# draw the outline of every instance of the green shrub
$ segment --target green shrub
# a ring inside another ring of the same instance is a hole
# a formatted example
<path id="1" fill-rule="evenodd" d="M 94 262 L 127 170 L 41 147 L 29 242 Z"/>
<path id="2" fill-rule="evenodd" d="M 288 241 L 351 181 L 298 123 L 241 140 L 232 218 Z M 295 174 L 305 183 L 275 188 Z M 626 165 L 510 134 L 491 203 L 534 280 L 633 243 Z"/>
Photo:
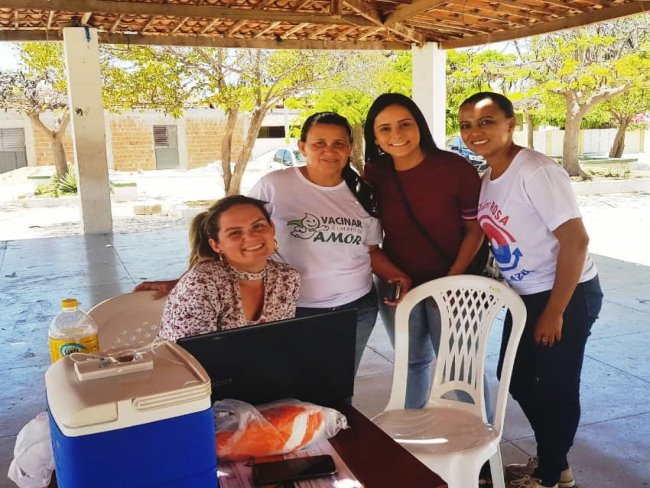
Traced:
<path id="1" fill-rule="evenodd" d="M 77 177 L 75 172 L 71 165 L 68 165 L 68 172 L 63 176 L 53 175 L 47 183 L 38 186 L 35 191 L 35 196 L 52 197 L 57 197 L 69 195 L 77 195 Z"/>
<path id="2" fill-rule="evenodd" d="M 69 165 L 68 172 L 63 176 L 59 177 L 58 182 L 58 187 L 59 191 L 63 194 L 77 194 L 77 180 L 76 173 Z"/>

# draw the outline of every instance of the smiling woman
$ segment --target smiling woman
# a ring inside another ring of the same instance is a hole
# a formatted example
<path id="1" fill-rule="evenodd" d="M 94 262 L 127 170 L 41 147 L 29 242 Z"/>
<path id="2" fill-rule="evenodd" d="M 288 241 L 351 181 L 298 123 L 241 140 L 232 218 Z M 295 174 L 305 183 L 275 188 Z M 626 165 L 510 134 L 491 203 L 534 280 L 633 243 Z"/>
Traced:
<path id="1" fill-rule="evenodd" d="M 180 280 L 169 295 L 164 309 L 159 336 L 165 339 L 174 340 L 183 337 L 293 317 L 299 289 L 299 275 L 292 266 L 274 262 L 268 258 L 276 251 L 275 230 L 262 201 L 239 195 L 224 198 L 216 203 L 207 211 L 196 216 L 192 222 L 190 230 L 191 251 L 190 256 L 190 269 Z"/>
<path id="2" fill-rule="evenodd" d="M 466 99 L 460 106 L 458 115 L 461 134 L 468 147 L 485 158 L 489 167 L 483 178 L 480 192 L 478 219 L 488 238 L 501 273 L 515 291 L 521 295 L 527 309 L 527 319 L 513 368 L 510 391 L 531 424 L 537 441 L 537 456 L 528 463 L 508 465 L 506 471 L 512 479 L 511 485 L 522 488 L 571 487 L 576 485 L 567 458 L 580 421 L 580 378 L 586 342 L 600 309 L 603 297 L 596 267 L 588 252 L 588 237 L 566 172 L 551 159 L 540 153 L 517 145 L 513 140 L 515 122 L 513 104 L 504 95 L 491 92 L 479 92 Z M 504 323 L 503 344 L 507 343 L 511 322 L 509 315 Z M 498 371 L 503 360 L 504 350 L 502 345 Z"/>
<path id="3" fill-rule="evenodd" d="M 480 180 L 476 171 L 467 161 L 456 154 L 440 150 L 434 142 L 423 114 L 412 99 L 400 94 L 386 93 L 378 97 L 369 109 L 365 124 L 366 154 L 365 176 L 377 192 L 384 237 L 382 247 L 387 257 L 399 269 L 376 269 L 375 274 L 380 278 L 378 286 L 381 296 L 388 296 L 391 283 L 399 283 L 403 294 L 412 287 L 443 276 L 463 273 L 476 253 L 483 239 L 483 234 L 476 220 Z M 426 402 L 431 383 L 432 365 L 440 334 L 440 315 L 435 306 L 428 307 L 423 301 L 411 315 L 410 330 L 409 365 L 406 408 L 422 408 Z M 380 313 L 392 342 L 394 339 L 395 303 L 385 299 L 380 305 Z"/>
<path id="4" fill-rule="evenodd" d="M 356 367 L 358 367 L 365 347 L 375 323 L 377 314 L 377 299 L 372 279 L 371 267 L 373 260 L 381 259 L 383 255 L 377 246 L 381 241 L 381 230 L 370 205 L 358 192 L 359 177 L 350 167 L 350 155 L 352 147 L 351 127 L 345 118 L 333 112 L 321 112 L 309 116 L 302 127 L 299 148 L 306 158 L 306 165 L 273 172 L 261 178 L 252 190 L 251 195 L 268 201 L 270 214 L 276 226 L 280 248 L 278 252 L 280 259 L 296 267 L 300 273 L 302 283 L 296 316 L 313 315 L 336 309 L 357 309 L 357 330 Z"/>

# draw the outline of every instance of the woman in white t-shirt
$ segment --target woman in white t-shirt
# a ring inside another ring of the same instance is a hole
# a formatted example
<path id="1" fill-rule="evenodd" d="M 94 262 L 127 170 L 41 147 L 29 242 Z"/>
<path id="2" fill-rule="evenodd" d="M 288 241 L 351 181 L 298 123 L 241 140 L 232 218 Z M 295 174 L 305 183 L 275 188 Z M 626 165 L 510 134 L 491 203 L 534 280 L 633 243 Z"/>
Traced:
<path id="1" fill-rule="evenodd" d="M 478 220 L 490 242 L 497 264 L 512 288 L 520 294 L 527 308 L 527 321 L 515 361 L 510 391 L 522 408 L 534 431 L 537 444 L 537 455 L 524 465 L 510 465 L 505 468 L 512 479 L 511 486 L 531 488 L 550 487 L 571 488 L 576 485 L 567 458 L 578 426 L 580 415 L 579 385 L 585 346 L 591 328 L 599 313 L 603 297 L 595 265 L 588 253 L 588 238 L 567 174 L 561 166 L 541 153 L 519 146 L 512 141 L 516 123 L 512 104 L 504 95 L 482 91 L 470 97 L 461 104 L 459 111 L 460 134 L 467 147 L 485 158 L 489 167 L 483 177 L 479 203 Z M 502 344 L 506 344 L 510 329 L 507 319 Z M 502 349 L 499 364 L 499 372 L 503 355 Z"/>
<path id="2" fill-rule="evenodd" d="M 372 278 L 371 268 L 388 278 L 399 272 L 386 258 L 378 245 L 382 240 L 382 232 L 367 185 L 350 166 L 350 156 L 352 148 L 352 133 L 350 125 L 344 117 L 332 112 L 322 112 L 311 115 L 303 125 L 298 146 L 307 160 L 307 165 L 275 171 L 261 178 L 251 191 L 250 195 L 268 202 L 268 209 L 275 226 L 279 248 L 277 253 L 280 260 L 295 267 L 301 275 L 301 287 L 296 313 L 298 317 L 342 309 L 357 309 L 357 339 L 356 362 L 357 369 L 377 316 L 378 304 Z"/>
<path id="3" fill-rule="evenodd" d="M 307 165 L 275 171 L 261 178 L 251 191 L 250 196 L 265 201 L 275 229 L 275 235 L 279 245 L 276 251 L 279 260 L 299 270 L 301 282 L 296 312 L 297 317 L 312 315 L 342 309 L 357 309 L 357 331 L 355 371 L 359 365 L 363 352 L 376 321 L 378 310 L 378 301 L 372 278 L 372 270 L 387 282 L 404 274 L 388 260 L 378 246 L 382 239 L 382 230 L 376 215 L 372 190 L 350 166 L 352 143 L 351 127 L 345 118 L 333 112 L 322 112 L 311 115 L 302 126 L 299 148 L 307 160 Z M 142 282 L 135 290 L 155 289 L 162 295 L 168 293 L 178 281 Z"/>

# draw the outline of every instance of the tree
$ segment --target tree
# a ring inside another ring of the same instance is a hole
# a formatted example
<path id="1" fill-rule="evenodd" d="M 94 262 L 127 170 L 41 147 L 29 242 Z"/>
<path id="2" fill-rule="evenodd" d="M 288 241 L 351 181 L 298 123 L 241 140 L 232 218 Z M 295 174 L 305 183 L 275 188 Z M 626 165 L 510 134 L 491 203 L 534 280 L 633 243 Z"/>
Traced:
<path id="1" fill-rule="evenodd" d="M 476 92 L 485 91 L 507 92 L 511 89 L 512 79 L 517 79 L 512 74 L 516 64 L 516 57 L 512 54 L 506 54 L 490 49 L 466 49 L 464 50 L 449 50 L 447 58 L 447 106 L 446 123 L 447 133 L 454 133 L 459 131 L 457 116 L 458 108 L 463 101 Z"/>
<path id="2" fill-rule="evenodd" d="M 330 111 L 340 114 L 348 120 L 352 128 L 353 146 L 351 157 L 352 164 L 359 172 L 363 172 L 364 152 L 364 139 L 363 126 L 367 112 L 374 99 L 380 94 L 386 92 L 397 92 L 411 95 L 411 59 L 410 52 L 389 53 L 385 52 L 350 52 L 340 59 L 344 66 L 337 76 L 331 78 L 324 87 L 314 94 L 310 93 L 287 102 L 290 107 L 303 109 L 300 123 L 309 115 L 315 112 Z"/>
<path id="3" fill-rule="evenodd" d="M 616 123 L 617 131 L 612 146 L 609 153 L 609 157 L 621 158 L 624 150 L 626 130 L 633 124 L 636 118 L 650 111 L 650 88 L 644 87 L 634 87 L 624 94 L 613 98 L 604 103 L 604 107 L 610 115 L 612 120 Z"/>
<path id="4" fill-rule="evenodd" d="M 194 83 L 191 76 L 187 76 L 185 66 L 177 61 L 177 57 L 162 50 L 143 46 L 101 45 L 100 50 L 100 57 L 102 81 L 102 94 L 104 106 L 114 112 L 137 109 L 146 109 L 159 110 L 179 118 L 185 109 L 198 101 L 193 94 Z"/>
<path id="5" fill-rule="evenodd" d="M 563 166 L 571 176 L 589 177 L 581 170 L 578 161 L 578 149 L 579 133 L 583 119 L 597 105 L 627 91 L 636 86 L 641 86 L 650 79 L 650 57 L 648 53 L 648 19 L 645 15 L 621 20 L 588 26 L 583 28 L 535 38 L 531 42 L 529 57 L 530 78 L 539 86 L 563 101 L 566 114 L 565 132 L 563 146 Z"/>
<path id="6" fill-rule="evenodd" d="M 326 54 L 320 51 L 229 49 L 195 48 L 169 48 L 140 48 L 149 50 L 146 55 L 116 55 L 132 64 L 134 71 L 142 73 L 165 73 L 166 78 L 163 82 L 178 92 L 177 101 L 197 105 L 219 106 L 225 112 L 227 119 L 221 146 L 221 163 L 224 187 L 228 196 L 239 192 L 241 180 L 266 113 L 272 108 L 282 105 L 284 100 L 317 88 L 341 69 L 336 55 Z M 242 111 L 249 115 L 244 131 L 245 137 L 237 156 L 233 156 L 233 136 Z M 155 94 L 154 90 L 150 88 L 148 93 Z M 234 171 L 231 166 L 234 158 Z"/>
<path id="7" fill-rule="evenodd" d="M 52 147 L 52 156 L 57 175 L 64 176 L 68 170 L 65 152 L 62 140 L 70 119 L 67 103 L 67 87 L 63 63 L 62 44 L 57 42 L 45 43 L 30 42 L 21 44 L 19 48 L 19 56 L 22 66 L 22 70 L 10 72 L 4 72 L 0 74 L 0 108 L 16 110 L 27 115 L 34 125 L 41 127 L 49 137 Z M 52 112 L 55 116 L 54 124 L 50 127 L 40 117 L 46 112 Z"/>

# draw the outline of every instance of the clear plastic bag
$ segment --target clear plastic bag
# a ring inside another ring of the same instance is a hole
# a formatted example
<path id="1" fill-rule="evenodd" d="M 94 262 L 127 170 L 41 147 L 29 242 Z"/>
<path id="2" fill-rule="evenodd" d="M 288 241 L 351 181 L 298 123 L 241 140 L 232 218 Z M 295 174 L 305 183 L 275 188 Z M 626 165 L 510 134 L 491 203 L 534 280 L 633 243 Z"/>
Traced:
<path id="1" fill-rule="evenodd" d="M 54 469 L 54 464 L 48 416 L 47 412 L 41 412 L 21 429 L 17 436 L 14 451 L 14 458 L 9 466 L 8 476 L 19 488 L 42 488 L 48 486 Z"/>
<path id="2" fill-rule="evenodd" d="M 347 428 L 347 421 L 344 415 L 333 409 L 291 399 L 286 399 L 255 407 L 245 402 L 232 399 L 226 399 L 214 403 L 217 438 L 217 451 L 219 459 L 228 460 L 237 460 L 289 453 L 306 447 L 315 442 L 331 438 L 341 430 Z"/>

